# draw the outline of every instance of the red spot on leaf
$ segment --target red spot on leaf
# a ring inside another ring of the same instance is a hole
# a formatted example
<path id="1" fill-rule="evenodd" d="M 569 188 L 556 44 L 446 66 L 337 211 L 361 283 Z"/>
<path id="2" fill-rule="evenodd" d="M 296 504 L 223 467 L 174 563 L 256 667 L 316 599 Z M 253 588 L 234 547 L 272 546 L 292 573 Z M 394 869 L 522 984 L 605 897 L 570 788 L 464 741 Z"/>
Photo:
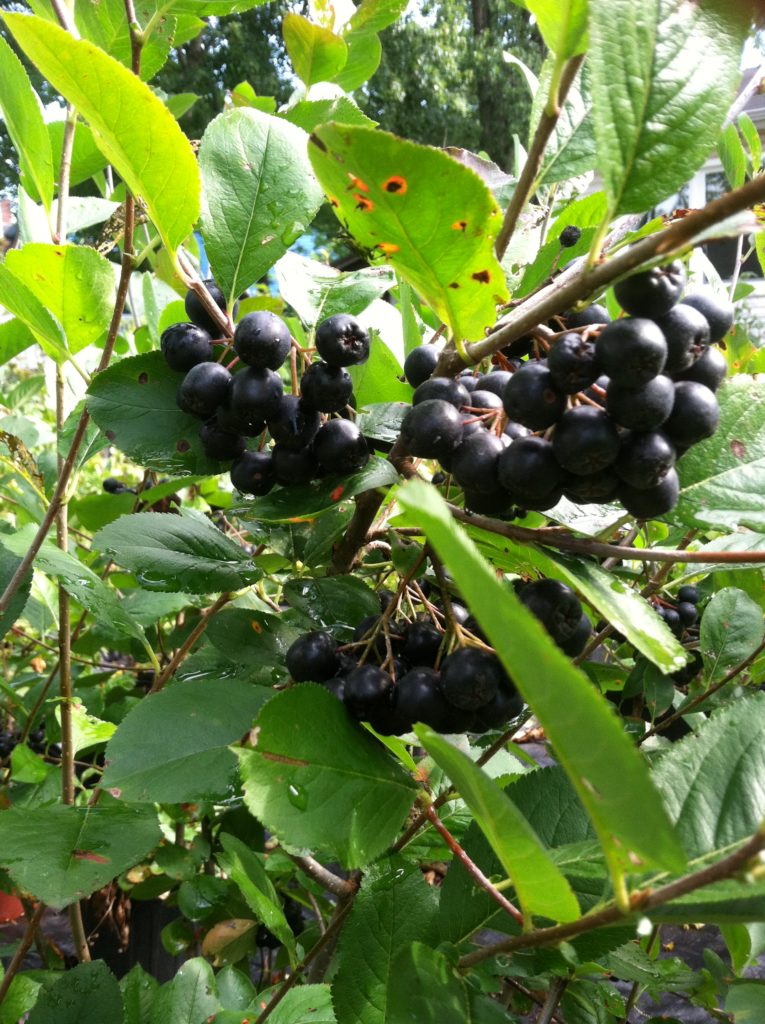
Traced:
<path id="1" fill-rule="evenodd" d="M 391 194 L 395 194 L 402 195 L 406 193 L 408 186 L 406 179 L 400 176 L 391 176 L 383 182 L 382 189 Z"/>
<path id="2" fill-rule="evenodd" d="M 345 490 L 345 486 L 343 484 L 339 484 L 331 493 L 331 497 L 333 501 L 338 501 L 342 496 Z"/>
<path id="3" fill-rule="evenodd" d="M 349 173 L 349 176 L 351 183 L 348 187 L 348 190 L 356 189 L 367 194 L 369 191 L 369 186 L 361 179 Z"/>
<path id="4" fill-rule="evenodd" d="M 464 220 L 460 220 L 455 222 L 451 225 L 452 229 L 463 232 L 467 229 L 467 221 Z"/>
<path id="5" fill-rule="evenodd" d="M 456 282 L 451 282 L 448 287 L 452 289 L 457 289 L 461 286 Z"/>
<path id="6" fill-rule="evenodd" d="M 138 381 L 139 384 L 145 384 L 149 382 L 149 378 L 148 373 L 144 372 L 139 374 Z"/>
<path id="7" fill-rule="evenodd" d="M 357 201 L 356 208 L 364 212 L 369 212 L 374 208 L 374 204 L 371 200 L 357 192 L 358 193 L 354 193 L 354 197 Z"/>
<path id="8" fill-rule="evenodd" d="M 74 859 L 87 861 L 100 864 L 106 864 L 110 863 L 110 859 L 89 851 L 78 850 L 74 850 L 72 854 Z"/>
<path id="9" fill-rule="evenodd" d="M 259 634 L 262 632 L 262 628 L 260 624 L 254 619 L 251 623 L 252 630 Z"/>
<path id="10" fill-rule="evenodd" d="M 184 439 L 178 441 L 176 448 L 179 453 L 184 453 L 190 450 L 190 442 Z"/>
<path id="11" fill-rule="evenodd" d="M 339 208 L 339 201 L 333 196 L 328 196 L 329 201 L 331 205 L 335 208 Z"/>
<path id="12" fill-rule="evenodd" d="M 491 276 L 490 272 L 487 270 L 483 270 L 474 273 L 470 276 L 475 280 L 480 283 L 487 284 L 490 282 Z"/>
<path id="13" fill-rule="evenodd" d="M 741 459 L 745 458 L 747 454 L 747 449 L 743 442 L 734 439 L 730 444 L 731 451 L 736 458 Z"/>
<path id="14" fill-rule="evenodd" d="M 380 242 L 377 246 L 383 253 L 389 255 L 399 251 L 399 247 L 396 243 Z"/>

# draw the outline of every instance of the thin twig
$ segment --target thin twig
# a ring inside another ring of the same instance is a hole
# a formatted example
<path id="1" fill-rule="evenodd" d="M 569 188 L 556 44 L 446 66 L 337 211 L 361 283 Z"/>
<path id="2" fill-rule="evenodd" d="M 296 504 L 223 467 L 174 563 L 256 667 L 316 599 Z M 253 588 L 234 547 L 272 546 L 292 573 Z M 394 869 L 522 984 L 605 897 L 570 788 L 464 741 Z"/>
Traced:
<path id="1" fill-rule="evenodd" d="M 529 152 L 519 179 L 505 213 L 502 226 L 495 242 L 495 249 L 498 259 L 502 259 L 515 230 L 522 212 L 536 190 L 538 178 L 547 145 L 560 116 L 560 109 L 583 61 L 583 56 L 577 56 L 568 61 L 561 76 L 558 95 L 558 104 L 554 113 L 543 109 Z"/>
<path id="2" fill-rule="evenodd" d="M 224 593 L 202 615 L 198 623 L 190 633 L 161 674 L 156 676 L 148 693 L 155 693 L 162 689 L 185 659 L 192 647 L 204 632 L 212 618 L 228 603 L 232 600 L 232 594 Z"/>
<path id="3" fill-rule="evenodd" d="M 0 1005 L 8 993 L 12 982 L 23 962 L 34 940 L 35 934 L 46 908 L 44 904 L 39 903 L 28 925 L 16 951 L 0 983 Z"/>
<path id="4" fill-rule="evenodd" d="M 510 953 L 523 949 L 553 945 L 598 928 L 630 920 L 636 913 L 643 913 L 711 884 L 734 876 L 744 869 L 765 847 L 765 827 L 750 838 L 734 852 L 721 860 L 657 889 L 647 888 L 635 891 L 630 898 L 631 912 L 624 913 L 613 903 L 587 914 L 573 922 L 534 930 L 476 950 L 462 957 L 458 964 L 464 971 L 496 955 Z"/>
<path id="5" fill-rule="evenodd" d="M 556 978 L 549 991 L 535 1023 L 536 1024 L 550 1024 L 554 1018 L 555 1012 L 568 983 L 568 979 L 562 978 Z"/>
<path id="6" fill-rule="evenodd" d="M 524 922 L 523 914 L 499 891 L 483 873 L 451 834 L 441 821 L 431 802 L 426 809 L 426 814 L 428 819 L 445 842 L 454 855 L 460 862 L 477 885 L 484 889 L 495 902 L 518 923 L 523 926 Z"/>
<path id="7" fill-rule="evenodd" d="M 336 875 L 313 858 L 309 856 L 303 856 L 287 853 L 291 860 L 307 875 L 320 885 L 327 891 L 340 898 L 347 896 L 350 892 L 355 892 L 356 887 L 353 882 Z"/>

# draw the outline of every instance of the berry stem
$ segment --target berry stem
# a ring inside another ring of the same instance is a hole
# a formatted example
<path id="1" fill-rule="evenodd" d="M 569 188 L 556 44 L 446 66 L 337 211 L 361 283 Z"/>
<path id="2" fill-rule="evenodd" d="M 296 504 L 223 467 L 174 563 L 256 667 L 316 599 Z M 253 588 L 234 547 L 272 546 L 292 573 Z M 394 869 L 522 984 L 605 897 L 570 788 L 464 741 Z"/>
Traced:
<path id="1" fill-rule="evenodd" d="M 429 802 L 425 811 L 425 815 L 445 842 L 454 855 L 460 862 L 477 885 L 486 891 L 496 903 L 518 923 L 524 925 L 524 916 L 506 897 L 502 895 L 472 860 L 445 826 L 439 817 L 432 802 Z"/>

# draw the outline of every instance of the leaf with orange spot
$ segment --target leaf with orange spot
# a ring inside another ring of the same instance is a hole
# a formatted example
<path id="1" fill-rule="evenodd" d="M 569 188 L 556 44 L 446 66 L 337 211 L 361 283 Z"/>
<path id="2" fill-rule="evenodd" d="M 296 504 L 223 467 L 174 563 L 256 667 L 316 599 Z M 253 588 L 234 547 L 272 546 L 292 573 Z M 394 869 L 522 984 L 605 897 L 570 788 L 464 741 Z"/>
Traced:
<path id="1" fill-rule="evenodd" d="M 471 170 L 440 150 L 416 144 L 367 127 L 328 123 L 317 128 L 310 139 L 309 154 L 315 173 L 326 193 L 332 196 L 336 214 L 363 247 L 382 253 L 401 276 L 410 283 L 459 338 L 476 341 L 495 320 L 496 305 L 508 298 L 505 280 L 492 248 L 501 223 L 501 212 L 485 183 Z M 359 181 L 368 186 L 368 191 L 359 192 Z"/>

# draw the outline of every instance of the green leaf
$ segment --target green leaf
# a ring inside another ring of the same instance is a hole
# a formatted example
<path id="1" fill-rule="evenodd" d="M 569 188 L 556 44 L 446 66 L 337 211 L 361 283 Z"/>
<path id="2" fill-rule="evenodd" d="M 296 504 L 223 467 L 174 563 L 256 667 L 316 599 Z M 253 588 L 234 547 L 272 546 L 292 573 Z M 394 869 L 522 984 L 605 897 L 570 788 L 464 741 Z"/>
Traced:
<path id="1" fill-rule="evenodd" d="M 476 822 L 486 836 L 512 882 L 523 913 L 529 917 L 536 915 L 560 922 L 576 920 L 580 915 L 579 907 L 568 883 L 553 863 L 534 832 L 512 802 L 492 780 L 466 756 L 429 728 L 418 725 L 415 730 L 423 746 L 450 778 L 471 811 Z"/>
<path id="2" fill-rule="evenodd" d="M 8 607 L 0 616 L 0 639 L 2 639 L 23 611 L 30 593 L 32 578 L 31 568 L 24 577 L 19 588 L 11 600 Z M 24 552 L 17 554 L 9 550 L 4 543 L 0 543 L 0 592 L 4 591 L 14 575 L 22 560 Z M 0 533 L 0 540 L 5 541 L 6 535 Z"/>
<path id="3" fill-rule="evenodd" d="M 219 472 L 220 464 L 205 455 L 199 437 L 199 421 L 181 411 L 176 404 L 176 393 L 183 375 L 170 370 L 160 352 L 151 352 L 144 355 L 124 359 L 112 365 L 94 378 L 88 390 L 87 405 L 93 419 L 113 444 L 133 460 L 160 473 L 188 474 L 207 474 Z"/>
<path id="4" fill-rule="evenodd" d="M 84 608 L 110 623 L 111 627 L 126 636 L 131 636 L 145 643 L 145 637 L 142 629 L 124 609 L 116 593 L 95 573 L 72 555 L 59 549 L 49 541 L 42 545 L 35 559 L 35 567 L 48 575 L 56 577 L 67 590 Z M 36 531 L 31 523 L 14 534 L 3 536 L 3 544 L 17 555 L 25 554 Z"/>
<path id="5" fill-rule="evenodd" d="M 184 963 L 172 980 L 162 987 L 155 1002 L 152 1024 L 204 1024 L 215 1015 L 220 1008 L 220 1001 L 217 994 L 213 970 L 210 964 L 200 956 Z"/>
<path id="6" fill-rule="evenodd" d="M 41 990 L 39 998 L 28 1019 L 30 1024 L 103 1024 L 107 1021 L 111 1024 L 123 1024 L 123 1008 L 119 986 L 114 976 L 103 961 L 81 963 L 61 975 L 54 984 Z"/>
<path id="7" fill-rule="evenodd" d="M 713 527 L 730 531 L 745 527 L 765 533 L 765 408 L 761 401 L 760 382 L 752 377 L 741 375 L 729 379 L 718 392 L 721 414 L 720 426 L 714 436 L 693 447 L 678 463 L 681 485 L 680 500 L 673 517 L 690 526 Z"/>
<path id="8" fill-rule="evenodd" d="M 6 264 L 1 264 L 0 269 L 0 304 L 29 330 L 48 355 L 60 362 L 67 359 L 66 341 L 61 326 L 32 292 L 25 283 L 12 274 Z"/>
<path id="9" fill-rule="evenodd" d="M 41 758 L 32 752 L 29 747 L 19 743 L 13 749 L 11 756 L 11 777 L 17 782 L 37 784 L 43 781 L 54 769 Z"/>
<path id="10" fill-rule="evenodd" d="M 108 327 L 111 317 L 115 294 L 114 276 L 111 264 L 94 250 L 85 246 L 73 245 L 52 245 L 27 243 L 21 249 L 9 251 L 5 264 L 6 268 L 26 286 L 56 319 L 63 329 L 69 351 L 75 353 L 98 339 Z"/>
<path id="11" fill-rule="evenodd" d="M 253 109 L 240 108 L 226 112 L 211 122 L 205 132 L 199 152 L 199 159 L 204 189 L 202 232 L 215 279 L 230 302 L 265 273 L 307 229 L 319 208 L 322 196 L 307 158 L 305 132 L 284 120 Z"/>
<path id="12" fill-rule="evenodd" d="M 82 197 L 70 196 L 66 204 L 66 226 L 67 234 L 72 234 L 80 232 L 87 228 L 104 223 L 119 209 L 119 203 L 93 196 Z M 52 216 L 56 216 L 58 208 L 58 198 L 53 202 Z M 79 125 L 78 130 L 86 126 Z M 86 248 L 86 252 L 93 251 Z M 82 251 L 79 246 L 77 251 Z"/>
<path id="13" fill-rule="evenodd" d="M 752 173 L 757 173 L 761 165 L 763 152 L 762 141 L 759 136 L 757 129 L 748 114 L 744 113 L 739 115 L 737 123 L 739 129 L 745 140 L 751 156 L 752 168 Z"/>
<path id="14" fill-rule="evenodd" d="M 361 408 L 375 404 L 394 402 L 411 402 L 412 391 L 410 386 L 402 380 L 403 370 L 394 354 L 381 337 L 373 337 L 369 359 L 364 363 L 350 368 L 357 405 Z"/>
<path id="15" fill-rule="evenodd" d="M 735 1024 L 758 1024 L 765 1016 L 765 982 L 754 980 L 735 982 L 729 987 L 725 1003 L 725 1010 L 727 1014 L 732 1014 Z"/>
<path id="16" fill-rule="evenodd" d="M 152 1024 L 153 1007 L 159 990 L 159 985 L 155 978 L 142 968 L 137 962 L 131 969 L 119 982 L 122 995 L 125 1019 L 124 1024 Z"/>
<path id="17" fill-rule="evenodd" d="M 103 787 L 118 792 L 120 799 L 138 802 L 176 803 L 224 796 L 231 788 L 237 763 L 228 747 L 246 733 L 262 704 L 270 695 L 270 691 L 234 680 L 210 681 L 189 680 L 175 683 L 137 704 L 122 721 L 107 748 L 107 765 L 102 783 Z"/>
<path id="18" fill-rule="evenodd" d="M 525 0 L 525 6 L 535 16 L 539 30 L 547 46 L 560 59 L 569 58 L 586 50 L 587 18 L 587 0 Z"/>
<path id="19" fill-rule="evenodd" d="M 108 161 L 98 148 L 91 128 L 82 121 L 78 121 L 75 132 L 70 173 L 70 185 L 75 186 L 90 178 L 106 167 Z M 65 121 L 53 121 L 46 125 L 54 158 L 54 166 L 60 165 L 65 125 Z M 70 203 L 77 197 L 70 197 Z M 32 193 L 34 199 L 40 198 Z"/>
<path id="20" fill-rule="evenodd" d="M 340 1020 L 368 1024 L 393 1024 L 389 1008 L 390 993 L 397 981 L 393 968 L 394 958 L 414 940 L 436 943 L 439 935 L 435 927 L 436 892 L 425 883 L 420 871 L 413 865 L 395 859 L 382 862 L 366 875 L 342 933 L 338 948 L 338 968 L 332 982 L 332 999 Z"/>
<path id="21" fill-rule="evenodd" d="M 372 127 L 378 123 L 369 118 L 348 96 L 341 96 L 334 99 L 314 100 L 302 100 L 280 115 L 306 132 L 311 132 L 319 125 L 332 121 L 345 124 L 365 125 Z"/>
<path id="22" fill-rule="evenodd" d="M 101 529 L 93 539 L 93 546 L 136 574 L 142 586 L 148 589 L 174 593 L 180 591 L 197 594 L 214 593 L 239 589 L 259 579 L 262 573 L 239 545 L 230 539 L 199 512 L 179 514 L 145 512 L 123 516 Z"/>
<path id="23" fill-rule="evenodd" d="M 130 68 L 132 56 L 130 32 L 123 2 L 119 0 L 85 0 L 74 7 L 75 20 L 81 35 L 126 67 Z M 177 20 L 171 15 L 165 14 L 154 22 L 152 33 L 146 38 L 141 51 L 141 78 L 147 81 L 153 78 L 165 63 L 174 43 Z M 138 0 L 135 4 L 136 19 L 140 25 L 146 25 L 152 15 L 157 13 L 158 0 Z"/>
<path id="24" fill-rule="evenodd" d="M 761 778 L 765 767 L 765 745 L 761 742 L 765 725 L 765 694 L 757 693 L 716 712 L 698 731 L 676 743 L 660 759 L 653 773 L 654 782 L 661 792 L 669 814 L 676 824 L 676 830 L 690 859 L 716 852 L 720 854 L 758 830 L 765 815 L 765 792 L 751 780 Z"/>
<path id="25" fill-rule="evenodd" d="M 508 297 L 503 275 L 492 245 L 501 224 L 500 210 L 485 184 L 474 172 L 441 151 L 409 142 L 376 130 L 354 126 L 323 125 L 311 135 L 310 157 L 317 175 L 340 219 L 364 247 L 378 249 L 461 339 L 477 340 L 495 319 L 495 306 Z"/>
<path id="26" fill-rule="evenodd" d="M 328 985 L 311 984 L 298 986 L 290 990 L 269 1015 L 270 1024 L 337 1024 Z M 262 992 L 251 1011 L 260 1012 L 264 994 Z M 232 1020 L 229 1024 L 240 1024 L 241 1015 L 236 1021 Z"/>
<path id="27" fill-rule="evenodd" d="M 363 469 L 347 477 L 334 476 L 315 483 L 287 488 L 277 488 L 265 497 L 256 499 L 246 505 L 242 505 L 233 510 L 247 519 L 270 522 L 294 522 L 309 521 L 315 516 L 342 503 L 346 504 L 352 498 L 365 491 L 379 487 L 387 487 L 398 481 L 398 474 L 389 461 L 373 456 Z"/>
<path id="28" fill-rule="evenodd" d="M 11 319 L 0 323 L 0 365 L 2 365 L 34 344 L 36 339 L 30 329 L 21 321 L 17 319 Z"/>
<path id="29" fill-rule="evenodd" d="M 532 614 L 524 608 L 509 586 L 503 586 L 466 534 L 451 518 L 447 507 L 434 488 L 420 482 L 408 483 L 398 497 L 410 520 L 420 526 L 437 553 L 450 570 L 467 603 L 492 642 L 508 672 L 538 718 L 592 820 L 612 866 L 617 855 L 617 843 L 623 857 L 630 850 L 649 863 L 680 871 L 686 860 L 648 776 L 646 765 L 624 732 L 621 721 L 580 670 L 561 653 Z M 523 637 L 522 642 L 508 642 L 508 637 Z"/>
<path id="30" fill-rule="evenodd" d="M 704 610 L 700 630 L 700 649 L 705 665 L 705 683 L 710 684 L 719 681 L 732 669 L 741 663 L 759 647 L 765 633 L 762 609 L 744 591 L 730 587 L 717 592 Z"/>
<path id="31" fill-rule="evenodd" d="M 408 5 L 408 0 L 362 0 L 351 17 L 348 26 L 352 32 L 358 32 L 377 33 L 397 21 L 404 13 Z"/>
<path id="32" fill-rule="evenodd" d="M 298 14 L 290 12 L 284 17 L 282 31 L 287 51 L 296 73 L 307 87 L 319 82 L 332 81 L 345 65 L 347 58 L 347 48 L 344 40 L 327 28 L 316 24 Z"/>
<path id="33" fill-rule="evenodd" d="M 146 203 L 150 216 L 167 246 L 173 253 L 190 232 L 199 214 L 199 173 L 191 145 L 161 100 L 129 70 L 87 40 L 76 40 L 61 27 L 33 16 L 7 13 L 2 16 L 21 48 L 47 79 L 78 111 L 89 124 L 100 148 L 130 189 Z"/>
<path id="34" fill-rule="evenodd" d="M 747 163 L 747 158 L 738 132 L 735 124 L 729 123 L 720 134 L 717 143 L 717 152 L 723 165 L 726 177 L 731 188 L 736 189 L 742 186 L 746 177 Z"/>
<path id="35" fill-rule="evenodd" d="M 246 803 L 252 814 L 290 846 L 325 850 L 347 867 L 363 866 L 384 850 L 394 838 L 412 804 L 415 786 L 408 776 L 373 737 L 350 720 L 342 704 L 324 688 L 311 684 L 303 684 L 278 694 L 262 708 L 256 723 L 256 747 L 238 750 Z"/>
<path id="36" fill-rule="evenodd" d="M 52 151 L 38 98 L 20 61 L 6 41 L 0 35 L 0 104 L 5 128 L 18 154 L 20 179 L 26 190 L 35 192 L 47 210 L 51 207 L 54 184 L 54 175 Z"/>
<path id="37" fill-rule="evenodd" d="M 363 30 L 349 32 L 343 37 L 347 47 L 347 59 L 343 68 L 334 78 L 334 82 L 346 92 L 351 92 L 357 89 L 371 78 L 377 70 L 381 62 L 382 56 L 382 47 L 378 36 Z"/>
<path id="38" fill-rule="evenodd" d="M 673 0 L 590 0 L 590 41 L 589 66 L 592 79 L 593 111 L 599 170 L 606 185 L 614 215 L 644 211 L 678 190 L 706 160 L 713 148 L 740 77 L 739 65 L 741 48 L 749 26 L 748 10 L 732 8 L 726 0 L 712 0 L 703 4 L 678 4 Z"/>
<path id="39" fill-rule="evenodd" d="M 442 952 L 432 949 L 420 942 L 413 942 L 410 946 L 400 951 L 393 964 L 394 981 L 389 992 L 388 1020 L 392 1022 L 417 1021 L 417 1024 L 462 1024 L 470 1019 L 467 988 L 463 979 L 454 969 Z"/>
<path id="40" fill-rule="evenodd" d="M 353 628 L 367 616 L 379 614 L 380 606 L 378 595 L 359 578 L 352 576 L 337 576 L 314 579 L 304 578 L 288 580 L 284 588 L 284 596 L 291 606 L 304 613 L 318 629 L 327 629 L 340 639 L 350 640 Z"/>
<path id="41" fill-rule="evenodd" d="M 647 658 L 665 673 L 674 672 L 686 663 L 686 655 L 682 646 L 650 604 L 616 576 L 602 569 L 592 560 L 575 558 L 513 543 L 498 535 L 471 527 L 468 532 L 481 548 L 483 553 L 497 566 L 512 571 L 528 572 L 529 568 L 535 569 L 542 575 L 560 579 L 576 590 Z"/>
<path id="42" fill-rule="evenodd" d="M 82 703 L 78 698 L 73 698 L 71 705 L 72 731 L 72 747 L 75 753 L 92 746 L 107 742 L 114 733 L 117 727 L 113 722 L 104 721 L 93 715 L 89 714 Z M 60 723 L 60 709 L 57 709 L 57 716 Z"/>
<path id="43" fill-rule="evenodd" d="M 320 321 L 341 312 L 356 316 L 364 311 L 376 298 L 380 298 L 395 285 L 395 276 L 388 267 L 366 267 L 360 270 L 342 273 L 335 268 L 288 251 L 276 264 L 275 272 L 280 294 L 293 308 L 307 328 L 315 327 Z"/>
<path id="44" fill-rule="evenodd" d="M 256 916 L 293 955 L 295 951 L 295 939 L 286 919 L 277 893 L 266 871 L 264 855 L 253 852 L 242 841 L 231 835 L 223 833 L 220 838 L 224 853 L 218 853 L 216 859 L 225 873 L 239 888 L 247 904 Z"/>
<path id="45" fill-rule="evenodd" d="M 0 833 L 0 864 L 6 867 L 17 886 L 28 891 L 53 908 L 59 909 L 91 893 L 139 862 L 157 845 L 161 837 L 156 811 L 152 807 L 138 808 L 103 800 L 94 807 L 71 807 L 58 804 L 39 807 L 12 807 L 4 811 Z"/>
<path id="46" fill-rule="evenodd" d="M 649 915 L 653 921 L 681 924 L 712 923 L 720 925 L 759 922 L 765 922 L 765 883 L 736 879 L 730 879 L 705 887 L 657 908 L 650 910 Z"/>
<path id="47" fill-rule="evenodd" d="M 286 683 L 289 677 L 285 663 L 286 651 L 301 632 L 302 628 L 284 621 L 284 617 L 255 612 L 245 608 L 230 608 L 223 611 L 212 620 L 206 632 L 206 638 L 229 661 L 249 668 L 248 681 L 270 686 L 276 683 Z"/>

